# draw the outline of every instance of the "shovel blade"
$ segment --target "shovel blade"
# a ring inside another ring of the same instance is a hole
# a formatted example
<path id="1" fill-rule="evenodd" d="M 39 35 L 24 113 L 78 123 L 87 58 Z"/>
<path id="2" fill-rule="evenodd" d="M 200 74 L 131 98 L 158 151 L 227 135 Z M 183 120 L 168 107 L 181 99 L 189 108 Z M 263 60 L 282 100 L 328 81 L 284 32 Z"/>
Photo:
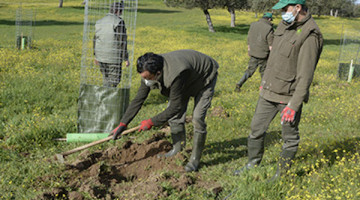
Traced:
<path id="1" fill-rule="evenodd" d="M 65 162 L 64 157 L 62 154 L 56 154 L 55 156 L 57 161 L 61 163 L 64 163 Z"/>

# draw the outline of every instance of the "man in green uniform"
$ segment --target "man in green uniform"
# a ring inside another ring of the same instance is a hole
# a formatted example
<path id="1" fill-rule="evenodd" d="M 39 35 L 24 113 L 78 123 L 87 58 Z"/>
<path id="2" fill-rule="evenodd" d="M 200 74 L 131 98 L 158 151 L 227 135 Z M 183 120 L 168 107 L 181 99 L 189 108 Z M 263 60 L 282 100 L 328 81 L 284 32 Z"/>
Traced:
<path id="1" fill-rule="evenodd" d="M 193 147 L 190 159 L 185 168 L 186 172 L 196 171 L 199 165 L 201 156 L 205 143 L 207 133 L 205 119 L 207 111 L 211 103 L 217 78 L 218 63 L 212 58 L 199 52 L 192 50 L 180 50 L 162 54 L 147 53 L 137 59 L 137 70 L 142 78 L 141 83 L 136 96 L 131 102 L 118 127 L 112 131 L 115 140 L 125 129 L 138 112 L 148 95 L 151 89 L 160 89 L 161 94 L 169 97 L 168 107 L 164 111 L 149 119 L 142 121 L 140 131 L 150 130 L 152 126 L 160 126 L 167 122 L 169 122 L 173 144 L 172 150 L 161 156 L 170 157 L 182 150 L 186 143 L 185 128 L 185 119 L 187 107 L 190 97 L 194 97 L 193 124 L 194 128 Z"/>
<path id="2" fill-rule="evenodd" d="M 235 91 L 240 92 L 242 86 L 247 80 L 249 78 L 253 75 L 258 67 L 262 78 L 266 65 L 266 64 L 273 40 L 273 31 L 274 33 L 272 22 L 271 24 L 272 18 L 272 13 L 265 12 L 261 19 L 255 22 L 251 23 L 247 38 L 248 42 L 248 55 L 251 57 L 248 63 L 248 67 L 244 74 L 240 80 L 236 85 Z"/>
<path id="3" fill-rule="evenodd" d="M 124 8 L 123 2 L 116 2 L 111 5 L 109 13 L 104 17 L 96 22 L 95 27 L 95 33 L 93 45 L 95 58 L 95 64 L 100 65 L 100 70 L 103 75 L 103 85 L 106 87 L 117 87 L 121 79 L 121 73 L 122 71 L 121 66 L 123 61 L 125 61 L 126 66 L 129 66 L 127 47 L 127 37 L 125 24 L 124 20 L 120 17 Z"/>
<path id="4" fill-rule="evenodd" d="M 281 111 L 282 137 L 284 141 L 276 173 L 272 179 L 273 180 L 286 173 L 290 167 L 297 151 L 300 140 L 299 131 L 298 127 L 300 122 L 303 102 L 307 103 L 309 96 L 309 88 L 313 79 L 315 69 L 322 51 L 323 43 L 323 38 L 319 28 L 310 14 L 305 4 L 305 0 L 280 0 L 272 9 L 282 9 L 282 20 L 274 33 L 274 40 L 260 88 L 260 95 L 251 125 L 251 132 L 248 138 L 248 163 L 242 169 L 235 171 L 235 175 L 259 165 L 262 159 L 264 151 L 264 139 L 267 128 L 277 113 Z"/>

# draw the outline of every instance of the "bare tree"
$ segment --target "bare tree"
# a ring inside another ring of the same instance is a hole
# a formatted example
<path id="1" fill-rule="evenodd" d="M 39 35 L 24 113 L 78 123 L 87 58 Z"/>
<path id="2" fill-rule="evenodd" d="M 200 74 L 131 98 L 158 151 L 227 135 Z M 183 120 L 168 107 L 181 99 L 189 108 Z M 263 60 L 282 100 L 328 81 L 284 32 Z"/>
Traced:
<path id="1" fill-rule="evenodd" d="M 247 0 L 227 0 L 225 1 L 219 1 L 220 5 L 219 6 L 227 8 L 227 9 L 231 16 L 231 22 L 230 26 L 233 27 L 235 27 L 235 21 L 236 19 L 235 10 L 245 9 L 247 6 Z"/>
<path id="2" fill-rule="evenodd" d="M 216 5 L 216 0 L 164 0 L 164 2 L 167 6 L 172 7 L 181 7 L 189 9 L 196 8 L 200 8 L 203 12 L 205 15 L 208 26 L 209 31 L 211 32 L 215 32 L 215 31 L 211 18 L 209 11 L 209 9 L 210 9 L 214 8 L 217 4 Z"/>

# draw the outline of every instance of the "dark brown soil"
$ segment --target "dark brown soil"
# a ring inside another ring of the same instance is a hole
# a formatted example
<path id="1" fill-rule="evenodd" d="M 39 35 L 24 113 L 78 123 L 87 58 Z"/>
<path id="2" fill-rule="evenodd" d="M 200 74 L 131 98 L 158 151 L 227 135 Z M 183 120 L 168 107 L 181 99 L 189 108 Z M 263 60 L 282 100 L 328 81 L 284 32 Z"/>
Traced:
<path id="1" fill-rule="evenodd" d="M 222 189 L 219 184 L 213 183 L 204 183 L 198 173 L 184 173 L 183 166 L 186 161 L 185 156 L 180 153 L 172 158 L 157 157 L 170 150 L 172 146 L 170 142 L 164 139 L 166 133 L 159 133 L 140 144 L 129 141 L 125 142 L 122 147 L 112 147 L 102 151 L 98 151 L 91 153 L 85 151 L 78 155 L 79 159 L 67 165 L 63 173 L 59 176 L 65 180 L 66 186 L 51 189 L 39 196 L 38 199 L 74 199 L 78 200 L 87 199 L 154 199 L 165 198 L 173 193 L 180 193 L 186 190 L 189 186 L 200 187 L 205 189 L 216 196 Z M 54 177 L 41 177 L 48 180 Z M 185 193 L 181 195 L 191 195 Z"/>
<path id="2" fill-rule="evenodd" d="M 215 106 L 217 107 L 212 108 L 210 114 L 210 116 L 225 118 L 228 118 L 230 116 L 223 107 L 219 106 Z"/>

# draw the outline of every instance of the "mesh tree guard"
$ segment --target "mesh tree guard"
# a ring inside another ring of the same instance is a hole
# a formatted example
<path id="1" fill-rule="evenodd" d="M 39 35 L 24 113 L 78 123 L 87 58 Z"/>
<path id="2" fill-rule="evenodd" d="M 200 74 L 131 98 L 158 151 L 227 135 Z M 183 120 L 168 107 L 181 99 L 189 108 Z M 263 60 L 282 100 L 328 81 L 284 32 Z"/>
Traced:
<path id="1" fill-rule="evenodd" d="M 360 48 L 360 31 L 358 30 L 350 29 L 346 29 L 343 33 L 341 41 L 341 46 L 339 60 L 338 72 L 338 76 L 340 79 L 345 80 L 351 81 L 352 78 L 359 77 L 360 75 L 360 54 L 359 56 Z"/>
<path id="2" fill-rule="evenodd" d="M 15 44 L 16 48 L 21 49 L 30 48 L 32 47 L 33 33 L 33 25 L 35 25 L 35 12 L 31 9 L 23 9 L 21 4 L 18 9 L 16 11 L 16 19 L 15 26 L 16 24 Z"/>
<path id="3" fill-rule="evenodd" d="M 117 126 L 129 103 L 129 98 L 131 82 L 135 35 L 137 8 L 137 0 L 86 0 L 84 21 L 83 42 L 80 78 L 80 93 L 78 103 L 78 131 L 81 133 L 96 133 L 109 132 Z"/>

